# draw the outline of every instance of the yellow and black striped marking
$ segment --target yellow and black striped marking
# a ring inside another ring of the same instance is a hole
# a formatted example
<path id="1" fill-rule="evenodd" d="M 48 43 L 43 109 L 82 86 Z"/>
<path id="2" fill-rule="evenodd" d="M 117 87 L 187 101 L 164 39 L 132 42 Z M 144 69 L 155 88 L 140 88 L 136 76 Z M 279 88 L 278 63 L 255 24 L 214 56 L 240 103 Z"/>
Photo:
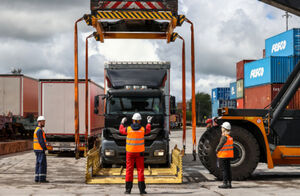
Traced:
<path id="1" fill-rule="evenodd" d="M 98 33 L 96 32 L 94 32 L 93 35 L 96 41 L 100 41 L 100 37 Z"/>
<path id="2" fill-rule="evenodd" d="M 186 18 L 185 15 L 179 15 L 177 21 L 177 26 L 181 26 L 184 22 Z"/>
<path id="3" fill-rule="evenodd" d="M 91 15 L 92 19 L 99 19 L 97 20 L 104 19 L 123 19 L 142 20 L 172 20 L 173 16 L 171 12 L 153 12 L 129 11 L 98 11 L 96 15 Z"/>
<path id="4" fill-rule="evenodd" d="M 179 36 L 178 33 L 174 32 L 175 33 L 172 33 L 171 37 L 170 42 L 174 42 L 178 37 Z"/>

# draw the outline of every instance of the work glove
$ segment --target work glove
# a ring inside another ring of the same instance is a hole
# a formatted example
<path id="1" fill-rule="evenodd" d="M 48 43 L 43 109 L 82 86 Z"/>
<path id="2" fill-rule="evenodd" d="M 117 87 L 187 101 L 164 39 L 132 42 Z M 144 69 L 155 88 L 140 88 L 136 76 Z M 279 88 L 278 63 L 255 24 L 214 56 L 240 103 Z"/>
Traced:
<path id="1" fill-rule="evenodd" d="M 127 120 L 127 118 L 125 116 L 123 119 L 122 117 L 121 124 L 124 124 Z"/>
<path id="2" fill-rule="evenodd" d="M 147 122 L 150 124 L 153 118 L 152 116 L 148 116 L 147 118 Z"/>

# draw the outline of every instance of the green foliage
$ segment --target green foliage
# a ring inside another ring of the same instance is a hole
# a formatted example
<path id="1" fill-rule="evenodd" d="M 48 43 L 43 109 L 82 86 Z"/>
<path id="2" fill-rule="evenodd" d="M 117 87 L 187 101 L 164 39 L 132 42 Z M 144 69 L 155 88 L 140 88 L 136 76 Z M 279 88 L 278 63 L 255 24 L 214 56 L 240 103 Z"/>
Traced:
<path id="1" fill-rule="evenodd" d="M 204 120 L 211 117 L 211 99 L 210 95 L 202 92 L 198 92 L 197 94 L 196 92 L 196 119 L 198 123 L 206 121 Z M 189 115 L 187 111 L 187 119 L 188 121 L 191 120 L 191 111 Z M 189 104 L 190 112 L 192 109 L 192 104 L 191 99 L 188 103 Z"/>

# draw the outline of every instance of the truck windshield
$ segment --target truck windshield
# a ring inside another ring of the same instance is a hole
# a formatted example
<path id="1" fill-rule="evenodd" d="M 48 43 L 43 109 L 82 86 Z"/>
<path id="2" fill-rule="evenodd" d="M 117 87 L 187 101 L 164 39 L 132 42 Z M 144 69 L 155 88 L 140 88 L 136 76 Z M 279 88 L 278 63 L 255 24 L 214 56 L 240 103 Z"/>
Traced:
<path id="1" fill-rule="evenodd" d="M 114 97 L 108 100 L 107 101 L 107 113 L 110 114 L 132 114 L 136 112 L 138 112 L 142 114 L 162 114 L 163 112 L 161 100 L 159 97 Z"/>

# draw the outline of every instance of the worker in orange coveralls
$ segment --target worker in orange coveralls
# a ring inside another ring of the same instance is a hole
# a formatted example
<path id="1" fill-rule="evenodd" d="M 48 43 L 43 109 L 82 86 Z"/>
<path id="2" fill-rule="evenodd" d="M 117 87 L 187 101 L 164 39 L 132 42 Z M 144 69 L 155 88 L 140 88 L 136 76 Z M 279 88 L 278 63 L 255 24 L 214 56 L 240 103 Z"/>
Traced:
<path id="1" fill-rule="evenodd" d="M 122 120 L 119 128 L 120 134 L 127 135 L 126 140 L 126 183 L 125 190 L 126 188 L 125 194 L 130 194 L 133 184 L 133 179 L 134 163 L 136 163 L 137 170 L 138 174 L 138 185 L 140 194 L 148 194 L 145 190 L 146 188 L 144 177 L 144 153 L 145 149 L 144 142 L 144 135 L 151 133 L 151 122 L 153 117 L 149 116 L 147 118 L 148 123 L 145 128 L 141 126 L 141 122 L 142 118 L 139 113 L 135 113 L 132 118 L 133 123 L 129 126 L 125 128 L 124 124 L 127 120 L 126 116 Z"/>

